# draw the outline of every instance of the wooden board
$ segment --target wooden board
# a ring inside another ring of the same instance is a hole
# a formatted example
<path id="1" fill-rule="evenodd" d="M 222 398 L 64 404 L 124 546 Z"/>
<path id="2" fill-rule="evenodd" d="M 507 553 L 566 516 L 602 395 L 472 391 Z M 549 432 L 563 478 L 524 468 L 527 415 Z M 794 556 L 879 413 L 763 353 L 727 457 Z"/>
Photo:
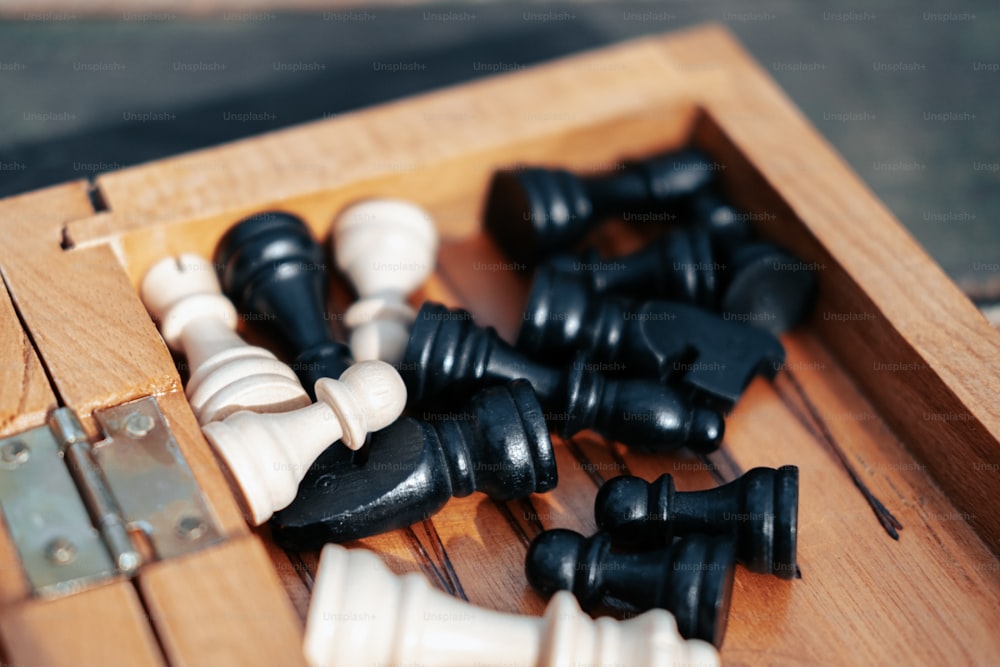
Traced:
<path id="1" fill-rule="evenodd" d="M 146 620 L 141 601 L 129 582 L 117 579 L 80 594 L 54 601 L 33 600 L 15 546 L 4 522 L 0 520 L 0 649 L 4 664 L 67 667 L 126 665 L 141 667 L 157 667 L 165 664 L 155 638 Z M 30 337 L 23 327 L 5 286 L 0 291 L 0 438 L 7 437 L 25 430 L 43 425 L 49 412 L 57 406 L 57 399 Z M 87 200 L 72 197 L 55 197 L 34 198 L 48 203 L 36 209 L 36 222 L 58 225 L 66 218 L 89 214 L 92 210 Z M 16 244 L 4 243 L 0 267 L 6 281 L 11 275 L 7 260 Z M 2 209 L 14 219 L 19 209 L 8 201 Z M 4 239 L 12 239 L 12 234 L 5 230 Z"/>
<path id="2" fill-rule="evenodd" d="M 305 664 L 301 653 L 302 637 L 301 626 L 264 550 L 256 536 L 247 536 L 230 540 L 219 546 L 174 560 L 156 563 L 144 568 L 139 576 L 139 586 L 170 665 L 174 667 L 197 667 L 201 665 L 264 666 Z"/>
<path id="3" fill-rule="evenodd" d="M 578 171 L 605 171 L 622 161 L 695 142 L 718 160 L 725 191 L 754 218 L 758 230 L 820 267 L 820 300 L 809 325 L 783 338 L 789 362 L 773 384 L 756 380 L 729 420 L 724 448 L 709 458 L 637 454 L 586 433 L 556 445 L 561 482 L 553 492 L 502 504 L 477 496 L 451 501 L 442 513 L 421 524 L 354 544 L 377 550 L 395 572 L 422 572 L 440 589 L 490 608 L 537 614 L 544 604 L 523 579 L 523 558 L 529 540 L 542 529 L 560 527 L 593 532 L 592 503 L 598 484 L 617 474 L 674 474 L 680 489 L 708 488 L 758 465 L 797 464 L 801 471 L 799 558 L 803 579 L 789 582 L 739 571 L 723 660 L 728 664 L 971 664 L 1000 662 L 1000 637 L 992 629 L 1000 603 L 1000 500 L 996 493 L 1000 456 L 1000 338 L 805 120 L 760 67 L 720 28 L 708 27 L 642 40 L 449 90 L 101 176 L 96 183 L 105 210 L 66 214 L 42 236 L 61 240 L 60 257 L 82 282 L 81 268 L 114 256 L 118 274 L 94 279 L 128 302 L 123 311 L 141 335 L 139 356 L 156 362 L 142 380 L 115 390 L 118 396 L 153 388 L 177 393 L 177 378 L 128 291 L 162 255 L 194 250 L 209 255 L 226 228 L 247 213 L 278 207 L 302 215 L 322 239 L 341 206 L 362 196 L 385 195 L 413 198 L 434 213 L 444 237 L 437 272 L 413 300 L 434 299 L 468 307 L 480 323 L 493 325 L 509 340 L 516 334 L 527 285 L 525 277 L 503 270 L 504 257 L 478 230 L 483 193 L 492 170 L 521 161 L 561 166 Z M 267 550 L 296 612 L 304 615 L 317 554 L 290 554 L 271 545 Z M 13 258 L 20 280 L 0 257 L 16 303 L 23 294 L 42 301 L 39 270 Z M 613 225 L 593 236 L 609 251 L 624 252 L 649 235 Z M 879 524 L 870 498 L 878 498 L 902 526 L 897 542 Z M 197 627 L 169 645 L 205 650 Z M 29 329 L 48 327 L 37 307 L 24 310 Z M 43 362 L 63 356 L 42 338 L 38 342 Z M 331 303 L 341 311 L 348 295 L 339 282 Z M 168 598 L 170 576 L 163 574 L 155 588 Z M 194 595 L 174 595 L 169 604 L 181 609 Z M 193 445 L 203 446 L 181 405 Z M 167 648 L 171 663 L 187 664 L 176 648 Z M 79 197 L 73 183 L 59 197 Z"/>
<path id="4" fill-rule="evenodd" d="M 4 352 L 4 382 L 0 418 L 6 435 L 40 424 L 56 402 L 74 409 L 94 438 L 98 436 L 91 411 L 151 394 L 156 394 L 177 442 L 224 532 L 236 539 L 222 548 L 241 564 L 242 589 L 221 577 L 197 578 L 199 604 L 203 609 L 235 604 L 245 608 L 272 607 L 270 624 L 285 631 L 273 637 L 261 632 L 262 646 L 244 655 L 240 624 L 226 625 L 231 634 L 217 633 L 212 647 L 231 656 L 213 661 L 218 664 L 271 666 L 273 656 L 283 654 L 283 664 L 301 664 L 300 631 L 294 612 L 279 587 L 271 585 L 275 574 L 249 529 L 182 392 L 177 368 L 110 246 L 99 245 L 73 252 L 64 251 L 62 231 L 66 221 L 94 214 L 86 182 L 76 182 L 0 201 L 0 234 L 13 241 L 0 246 L 0 265 L 17 313 L 5 293 L 0 301 L 0 343 Z M 56 654 L 68 665 L 107 664 L 111 654 L 124 665 L 163 664 L 164 659 L 146 613 L 134 614 L 146 605 L 172 621 L 160 631 L 160 640 L 169 641 L 171 663 L 197 664 L 205 646 L 189 637 L 204 632 L 203 620 L 190 613 L 191 599 L 176 596 L 198 569 L 201 553 L 191 557 L 187 570 L 153 562 L 160 571 L 174 572 L 174 584 L 146 586 L 141 600 L 132 582 L 121 580 L 54 602 L 30 599 L 12 543 L 4 530 L 0 536 L 0 594 L 20 603 L 7 609 L 0 622 L 9 658 L 17 663 L 57 665 Z M 33 646 L 44 638 L 62 642 L 57 654 L 47 645 Z M 107 627 L 121 634 L 118 649 L 110 642 Z M 76 622 L 65 620 L 76 613 Z"/>
<path id="5" fill-rule="evenodd" d="M 109 585 L 103 585 L 83 593 L 48 601 L 26 601 L 0 610 L 0 637 L 11 665 L 66 667 L 165 667 L 165 662 L 135 589 L 128 582 L 120 581 Z"/>

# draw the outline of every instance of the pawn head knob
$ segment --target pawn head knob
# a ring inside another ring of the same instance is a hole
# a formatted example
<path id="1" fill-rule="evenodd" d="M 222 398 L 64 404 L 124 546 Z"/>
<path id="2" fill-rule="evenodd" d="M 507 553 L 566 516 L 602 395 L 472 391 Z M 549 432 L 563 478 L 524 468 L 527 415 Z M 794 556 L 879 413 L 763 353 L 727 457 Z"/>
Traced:
<path id="1" fill-rule="evenodd" d="M 332 239 L 338 267 L 350 277 L 362 298 L 387 291 L 409 293 L 420 285 L 433 269 L 438 243 L 437 231 L 431 216 L 422 208 L 408 201 L 393 199 L 372 199 L 352 205 L 340 214 L 335 224 Z"/>
<path id="2" fill-rule="evenodd" d="M 598 562 L 602 553 L 610 549 L 610 543 L 601 533 L 589 540 L 578 533 L 564 528 L 542 531 L 530 544 L 526 557 L 525 573 L 531 586 L 542 595 L 547 597 L 561 590 L 571 591 L 585 610 L 599 603 L 602 591 L 599 583 L 592 580 L 601 571 L 599 567 L 581 567 L 581 563 Z"/>
<path id="3" fill-rule="evenodd" d="M 341 439 L 350 449 L 357 450 L 364 444 L 368 432 L 381 430 L 396 420 L 405 406 L 407 394 L 405 384 L 394 367 L 382 361 L 371 360 L 356 363 L 349 367 L 336 382 L 328 378 L 321 378 L 315 385 L 317 400 L 325 403 L 333 410 L 341 424 L 343 432 Z"/>
<path id="4" fill-rule="evenodd" d="M 743 319 L 776 335 L 788 330 L 803 322 L 810 314 L 818 289 L 818 280 L 813 265 L 804 262 L 774 245 L 766 243 L 753 243 L 742 247 L 734 253 L 731 278 L 723 296 L 721 307 L 723 312 L 737 314 Z"/>
<path id="5" fill-rule="evenodd" d="M 724 416 L 712 408 L 692 405 L 673 389 L 658 381 L 639 378 L 605 381 L 608 388 L 605 393 L 612 396 L 615 412 L 620 418 L 608 423 L 606 435 L 641 450 L 655 450 L 674 449 L 683 445 L 696 452 L 705 453 L 715 451 L 721 445 L 725 431 Z"/>
<path id="6" fill-rule="evenodd" d="M 640 478 L 626 475 L 610 479 L 599 488 L 595 501 L 595 518 L 599 529 L 610 532 L 617 543 L 630 546 L 649 544 L 649 521 L 670 522 L 671 518 L 666 510 L 670 507 L 674 490 L 673 478 L 666 474 L 652 484 Z M 661 545 L 669 544 L 674 536 L 669 528 L 656 534 L 662 536 Z"/>
<path id="7" fill-rule="evenodd" d="M 723 439 L 725 428 L 725 422 L 722 413 L 709 408 L 699 406 L 693 408 L 688 440 L 686 442 L 688 448 L 697 453 L 709 453 L 718 449 Z"/>

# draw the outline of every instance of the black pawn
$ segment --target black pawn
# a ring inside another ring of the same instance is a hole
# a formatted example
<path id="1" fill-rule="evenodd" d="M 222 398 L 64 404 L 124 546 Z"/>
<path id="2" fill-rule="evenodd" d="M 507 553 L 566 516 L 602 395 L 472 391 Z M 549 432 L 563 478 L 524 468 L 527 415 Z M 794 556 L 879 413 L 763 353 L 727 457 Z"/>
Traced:
<path id="1" fill-rule="evenodd" d="M 541 273 L 537 277 L 529 298 L 516 346 L 533 358 L 564 360 L 573 355 L 583 355 L 590 362 L 614 366 L 627 375 L 651 375 L 671 384 L 685 387 L 703 402 L 727 410 L 733 407 L 756 374 L 772 378 L 785 359 L 784 348 L 773 334 L 739 321 L 731 320 L 697 307 L 677 302 L 649 301 L 633 304 L 596 295 L 577 280 L 560 273 Z"/>
<path id="2" fill-rule="evenodd" d="M 271 523 L 276 540 L 284 546 L 299 550 L 320 548 L 324 542 L 344 542 L 394 530 L 424 520 L 438 512 L 452 496 L 465 497 L 478 490 L 499 501 L 520 498 L 555 488 L 557 481 L 556 463 L 546 423 L 534 392 L 526 381 L 520 381 L 484 389 L 467 402 L 462 413 L 435 415 L 423 420 L 405 417 L 372 435 L 368 459 L 361 466 L 353 462 L 341 445 L 335 445 L 322 454 L 304 478 L 294 503 L 274 515 Z"/>
<path id="3" fill-rule="evenodd" d="M 784 332 L 805 321 L 811 312 L 817 295 L 819 280 L 813 265 L 806 263 L 775 245 L 763 242 L 756 242 L 739 247 L 729 257 L 730 268 L 728 272 L 727 283 L 718 307 L 721 312 L 734 319 L 745 322 L 777 334 Z"/>
<path id="4" fill-rule="evenodd" d="M 738 542 L 738 558 L 752 571 L 790 579 L 797 577 L 796 555 L 798 498 L 798 467 L 783 466 L 777 470 L 763 467 L 752 469 L 736 480 L 717 488 L 694 492 L 675 492 L 672 476 L 665 474 L 651 484 L 637 477 L 625 476 L 611 479 L 600 488 L 595 503 L 595 516 L 598 526 L 612 535 L 616 542 L 632 546 L 652 546 L 669 544 L 675 536 L 696 533 L 735 534 Z"/>
<path id="5" fill-rule="evenodd" d="M 675 301 L 697 305 L 722 313 L 728 318 L 748 323 L 778 335 L 798 324 L 808 316 L 816 295 L 817 277 L 811 267 L 775 245 L 763 242 L 741 243 L 731 246 L 727 243 L 715 242 L 709 232 L 701 229 L 677 229 L 655 239 L 641 249 L 626 256 L 604 259 L 592 248 L 579 258 L 561 255 L 539 266 L 535 278 L 536 290 L 552 282 L 552 274 L 557 273 L 579 281 L 595 294 L 611 294 L 631 297 Z"/>
<path id="6" fill-rule="evenodd" d="M 685 302 L 715 309 L 719 301 L 724 267 L 717 263 L 710 236 L 705 232 L 678 229 L 657 238 L 638 251 L 622 257 L 604 258 L 593 247 L 579 257 L 559 255 L 540 265 L 536 270 L 533 291 L 545 288 L 554 278 L 555 274 L 579 281 L 596 295 L 610 294 L 639 298 L 655 298 Z"/>
<path id="7" fill-rule="evenodd" d="M 682 222 L 687 224 L 693 229 L 701 230 L 708 233 L 715 244 L 731 248 L 751 241 L 753 237 L 753 227 L 746 214 L 728 203 L 715 189 L 710 187 L 699 191 L 692 197 L 686 200 L 687 204 L 680 217 Z"/>
<path id="8" fill-rule="evenodd" d="M 511 258 L 530 266 L 547 257 L 577 244 L 595 224 L 611 216 L 628 218 L 630 213 L 661 211 L 682 203 L 707 187 L 714 179 L 715 164 L 698 150 L 684 150 L 626 164 L 624 169 L 607 175 L 582 177 L 561 169 L 517 168 L 495 172 L 486 199 L 484 222 L 487 230 Z"/>
<path id="9" fill-rule="evenodd" d="M 223 289 L 241 310 L 271 322 L 291 347 L 295 356 L 292 366 L 309 395 L 315 399 L 314 386 L 320 377 L 338 378 L 353 361 L 349 348 L 332 337 L 325 309 L 328 279 L 323 251 L 301 219 L 288 213 L 268 212 L 246 218 L 230 229 L 220 241 L 215 254 L 215 261 Z"/>
<path id="10" fill-rule="evenodd" d="M 526 574 L 529 582 L 541 595 L 548 596 L 559 590 L 571 591 L 585 610 L 593 610 L 607 596 L 628 604 L 640 611 L 661 607 L 674 615 L 681 635 L 689 639 L 696 638 L 711 642 L 718 647 L 722 645 L 728 617 L 735 570 L 735 544 L 730 536 L 690 535 L 665 548 L 637 553 L 612 553 L 610 535 L 601 531 L 589 539 L 571 530 L 556 529 L 542 532 L 530 544 L 526 559 Z"/>
<path id="11" fill-rule="evenodd" d="M 443 402 L 455 403 L 482 387 L 524 378 L 533 386 L 551 424 L 565 437 L 589 428 L 619 442 L 649 449 L 668 450 L 686 446 L 705 452 L 718 448 L 724 433 L 724 420 L 716 410 L 692 405 L 676 391 L 661 382 L 643 379 L 614 380 L 595 372 L 582 362 L 575 362 L 563 370 L 548 367 L 530 360 L 503 341 L 492 327 L 483 328 L 476 325 L 467 311 L 449 308 L 427 301 L 417 314 L 399 371 L 407 387 L 410 405 L 425 405 Z"/>

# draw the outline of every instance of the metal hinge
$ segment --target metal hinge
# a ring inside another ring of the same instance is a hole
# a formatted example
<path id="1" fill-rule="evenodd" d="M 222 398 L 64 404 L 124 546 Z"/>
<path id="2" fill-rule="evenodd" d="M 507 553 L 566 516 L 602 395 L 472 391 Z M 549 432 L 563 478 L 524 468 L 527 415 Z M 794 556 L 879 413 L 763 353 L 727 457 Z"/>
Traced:
<path id="1" fill-rule="evenodd" d="M 0 507 L 29 583 L 37 596 L 63 595 L 119 575 L 133 576 L 145 560 L 160 560 L 182 556 L 220 541 L 223 535 L 180 450 L 154 396 L 93 412 L 105 437 L 92 445 L 75 414 L 68 407 L 53 410 L 46 425 L 0 440 Z"/>

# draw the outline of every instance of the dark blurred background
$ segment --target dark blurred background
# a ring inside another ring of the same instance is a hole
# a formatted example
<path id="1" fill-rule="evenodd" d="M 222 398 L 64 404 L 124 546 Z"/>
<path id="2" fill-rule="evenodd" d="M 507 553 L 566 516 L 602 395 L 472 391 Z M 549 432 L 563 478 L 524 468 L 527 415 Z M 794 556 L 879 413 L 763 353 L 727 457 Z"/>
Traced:
<path id="1" fill-rule="evenodd" d="M 990 314 L 1000 300 L 1000 111 L 1000 4 L 995 0 L 924 3 L 878 0 L 869 3 L 713 0 L 650 3 L 438 4 L 309 6 L 283 9 L 271 4 L 202 6 L 144 5 L 142 10 L 103 5 L 88 13 L 73 4 L 0 3 L 0 197 L 267 131 L 490 74 L 481 64 L 511 69 L 637 36 L 665 32 L 703 21 L 724 22 L 957 283 Z M 375 69 L 376 62 L 424 63 L 420 71 L 394 72 Z M 235 121 L 232 114 L 258 113 L 260 120 Z"/>

